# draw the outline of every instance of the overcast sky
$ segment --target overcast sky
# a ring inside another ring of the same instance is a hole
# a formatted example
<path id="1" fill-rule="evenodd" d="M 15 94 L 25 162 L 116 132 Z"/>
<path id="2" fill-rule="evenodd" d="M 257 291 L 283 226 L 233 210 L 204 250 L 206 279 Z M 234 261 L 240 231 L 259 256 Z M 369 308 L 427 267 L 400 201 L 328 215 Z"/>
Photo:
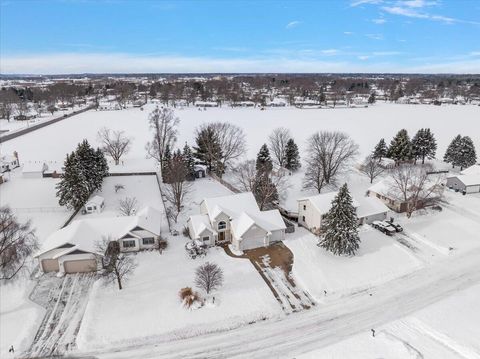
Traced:
<path id="1" fill-rule="evenodd" d="M 0 0 L 0 73 L 15 73 L 46 74 L 58 73 L 179 72 L 383 72 L 480 73 L 480 0 L 404 0 L 232 1 L 118 1 L 61 0 L 53 1 Z"/>

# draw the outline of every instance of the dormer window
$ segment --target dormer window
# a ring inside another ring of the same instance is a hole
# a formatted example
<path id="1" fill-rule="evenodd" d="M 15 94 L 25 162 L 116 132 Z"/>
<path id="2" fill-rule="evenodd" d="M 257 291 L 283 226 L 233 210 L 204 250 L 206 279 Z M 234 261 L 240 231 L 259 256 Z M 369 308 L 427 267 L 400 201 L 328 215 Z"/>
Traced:
<path id="1" fill-rule="evenodd" d="M 226 229 L 226 222 L 224 221 L 222 221 L 218 223 L 218 230 L 222 230 Z"/>

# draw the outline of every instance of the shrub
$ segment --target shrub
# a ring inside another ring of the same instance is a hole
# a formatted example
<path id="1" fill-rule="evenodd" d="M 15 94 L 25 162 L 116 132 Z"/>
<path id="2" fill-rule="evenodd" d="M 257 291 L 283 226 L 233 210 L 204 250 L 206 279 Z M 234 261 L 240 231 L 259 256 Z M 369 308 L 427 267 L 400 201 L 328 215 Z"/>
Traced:
<path id="1" fill-rule="evenodd" d="M 160 237 L 158 241 L 158 248 L 161 254 L 164 250 L 166 250 L 168 246 L 168 241 L 165 239 L 161 237 Z"/>
<path id="2" fill-rule="evenodd" d="M 184 226 L 182 233 L 184 237 L 189 238 L 190 238 L 190 235 L 188 226 Z"/>
<path id="3" fill-rule="evenodd" d="M 183 304 L 186 308 L 190 308 L 195 302 L 199 302 L 200 300 L 198 293 L 193 291 L 191 287 L 185 287 L 180 290 L 179 295 L 180 298 Z"/>

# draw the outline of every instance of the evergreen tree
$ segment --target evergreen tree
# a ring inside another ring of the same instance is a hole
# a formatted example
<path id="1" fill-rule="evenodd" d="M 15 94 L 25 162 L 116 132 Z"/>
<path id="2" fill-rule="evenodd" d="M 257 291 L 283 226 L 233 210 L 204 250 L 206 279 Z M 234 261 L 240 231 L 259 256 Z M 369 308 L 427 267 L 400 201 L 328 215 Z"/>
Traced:
<path id="1" fill-rule="evenodd" d="M 63 173 L 60 181 L 56 186 L 57 192 L 56 194 L 59 199 L 59 203 L 61 206 L 65 206 L 70 209 L 76 210 L 82 207 L 84 203 L 88 200 L 90 193 L 88 182 L 84 175 L 83 170 L 79 167 L 79 162 L 74 151 L 69 155 L 67 154 L 63 169 Z"/>
<path id="2" fill-rule="evenodd" d="M 323 233 L 318 246 L 320 246 L 336 255 L 354 255 L 359 247 L 360 239 L 358 233 L 358 220 L 352 198 L 345 183 L 340 189 L 337 195 L 332 202 L 332 206 L 325 216 L 322 222 L 322 229 Z"/>
<path id="3" fill-rule="evenodd" d="M 289 170 L 294 171 L 298 170 L 301 166 L 299 152 L 298 147 L 292 138 L 287 141 L 286 148 L 286 152 L 285 167 Z"/>
<path id="4" fill-rule="evenodd" d="M 269 173 L 271 172 L 273 168 L 273 164 L 272 160 L 270 156 L 269 150 L 266 144 L 263 144 L 257 156 L 256 163 L 256 167 L 257 173 Z"/>
<path id="5" fill-rule="evenodd" d="M 425 162 L 425 158 L 431 159 L 435 158 L 437 146 L 435 138 L 433 134 L 428 127 L 425 129 L 421 128 L 412 139 L 412 149 L 415 160 L 422 159 L 422 164 L 426 163 Z"/>
<path id="6" fill-rule="evenodd" d="M 459 134 L 452 140 L 447 149 L 444 155 L 444 156 L 443 160 L 448 163 L 451 163 L 454 168 L 457 163 L 460 146 L 462 141 L 462 136 Z"/>
<path id="7" fill-rule="evenodd" d="M 104 153 L 101 149 L 97 148 L 95 152 L 95 168 L 96 168 L 94 180 L 94 189 L 97 190 L 101 190 L 103 182 L 104 177 L 108 176 L 109 172 L 109 169 L 107 160 Z"/>
<path id="8" fill-rule="evenodd" d="M 88 188 L 91 193 L 98 188 L 98 181 L 96 180 L 97 174 L 97 157 L 94 149 L 90 145 L 87 140 L 84 139 L 81 143 L 78 144 L 75 153 L 77 164 L 79 169 L 82 173 L 84 178 L 86 179 Z"/>
<path id="9" fill-rule="evenodd" d="M 207 126 L 201 130 L 197 135 L 195 141 L 197 145 L 193 147 L 194 153 L 194 157 L 202 164 L 206 165 L 209 171 L 220 172 L 222 171 L 221 164 L 221 160 L 223 156 L 218 140 L 216 136 L 215 131 L 211 126 Z"/>
<path id="10" fill-rule="evenodd" d="M 183 156 L 187 170 L 187 180 L 191 180 L 191 181 L 195 180 L 195 159 L 194 159 L 192 150 L 190 148 L 186 142 L 183 151 Z"/>
<path id="11" fill-rule="evenodd" d="M 382 138 L 379 142 L 375 147 L 373 153 L 373 158 L 376 159 L 380 160 L 385 157 L 386 157 L 388 153 L 388 149 L 384 139 Z"/>
<path id="12" fill-rule="evenodd" d="M 388 151 L 387 156 L 392 159 L 397 163 L 410 160 L 413 158 L 412 150 L 412 146 L 407 130 L 403 129 L 402 128 L 392 140 L 389 147 Z"/>
<path id="13" fill-rule="evenodd" d="M 167 183 L 167 179 L 169 175 L 169 169 L 172 159 L 172 154 L 170 148 L 171 147 L 167 144 L 164 155 L 162 161 L 161 169 L 162 177 L 164 183 Z"/>
<path id="14" fill-rule="evenodd" d="M 461 168 L 461 169 L 469 167 L 475 164 L 477 160 L 475 147 L 473 142 L 469 136 L 464 136 L 460 143 L 458 156 L 457 163 Z"/>
<path id="15" fill-rule="evenodd" d="M 375 92 L 372 92 L 368 99 L 368 103 L 370 104 L 374 104 L 376 101 L 376 99 Z"/>

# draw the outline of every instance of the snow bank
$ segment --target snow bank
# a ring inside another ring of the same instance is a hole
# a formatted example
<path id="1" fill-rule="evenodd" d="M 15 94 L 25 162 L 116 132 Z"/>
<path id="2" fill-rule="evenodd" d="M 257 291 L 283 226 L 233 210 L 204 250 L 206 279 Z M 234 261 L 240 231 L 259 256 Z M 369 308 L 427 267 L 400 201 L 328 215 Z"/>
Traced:
<path id="1" fill-rule="evenodd" d="M 322 301 L 329 298 L 333 295 L 339 295 L 371 287 L 401 276 L 421 267 L 421 262 L 392 239 L 371 228 L 367 227 L 360 232 L 361 241 L 359 250 L 354 257 L 346 257 L 336 256 L 317 246 L 318 238 L 303 228 L 298 228 L 294 236 L 290 236 L 284 243 L 292 250 L 294 256 L 293 273 L 295 280 L 303 286 L 316 300 Z"/>

